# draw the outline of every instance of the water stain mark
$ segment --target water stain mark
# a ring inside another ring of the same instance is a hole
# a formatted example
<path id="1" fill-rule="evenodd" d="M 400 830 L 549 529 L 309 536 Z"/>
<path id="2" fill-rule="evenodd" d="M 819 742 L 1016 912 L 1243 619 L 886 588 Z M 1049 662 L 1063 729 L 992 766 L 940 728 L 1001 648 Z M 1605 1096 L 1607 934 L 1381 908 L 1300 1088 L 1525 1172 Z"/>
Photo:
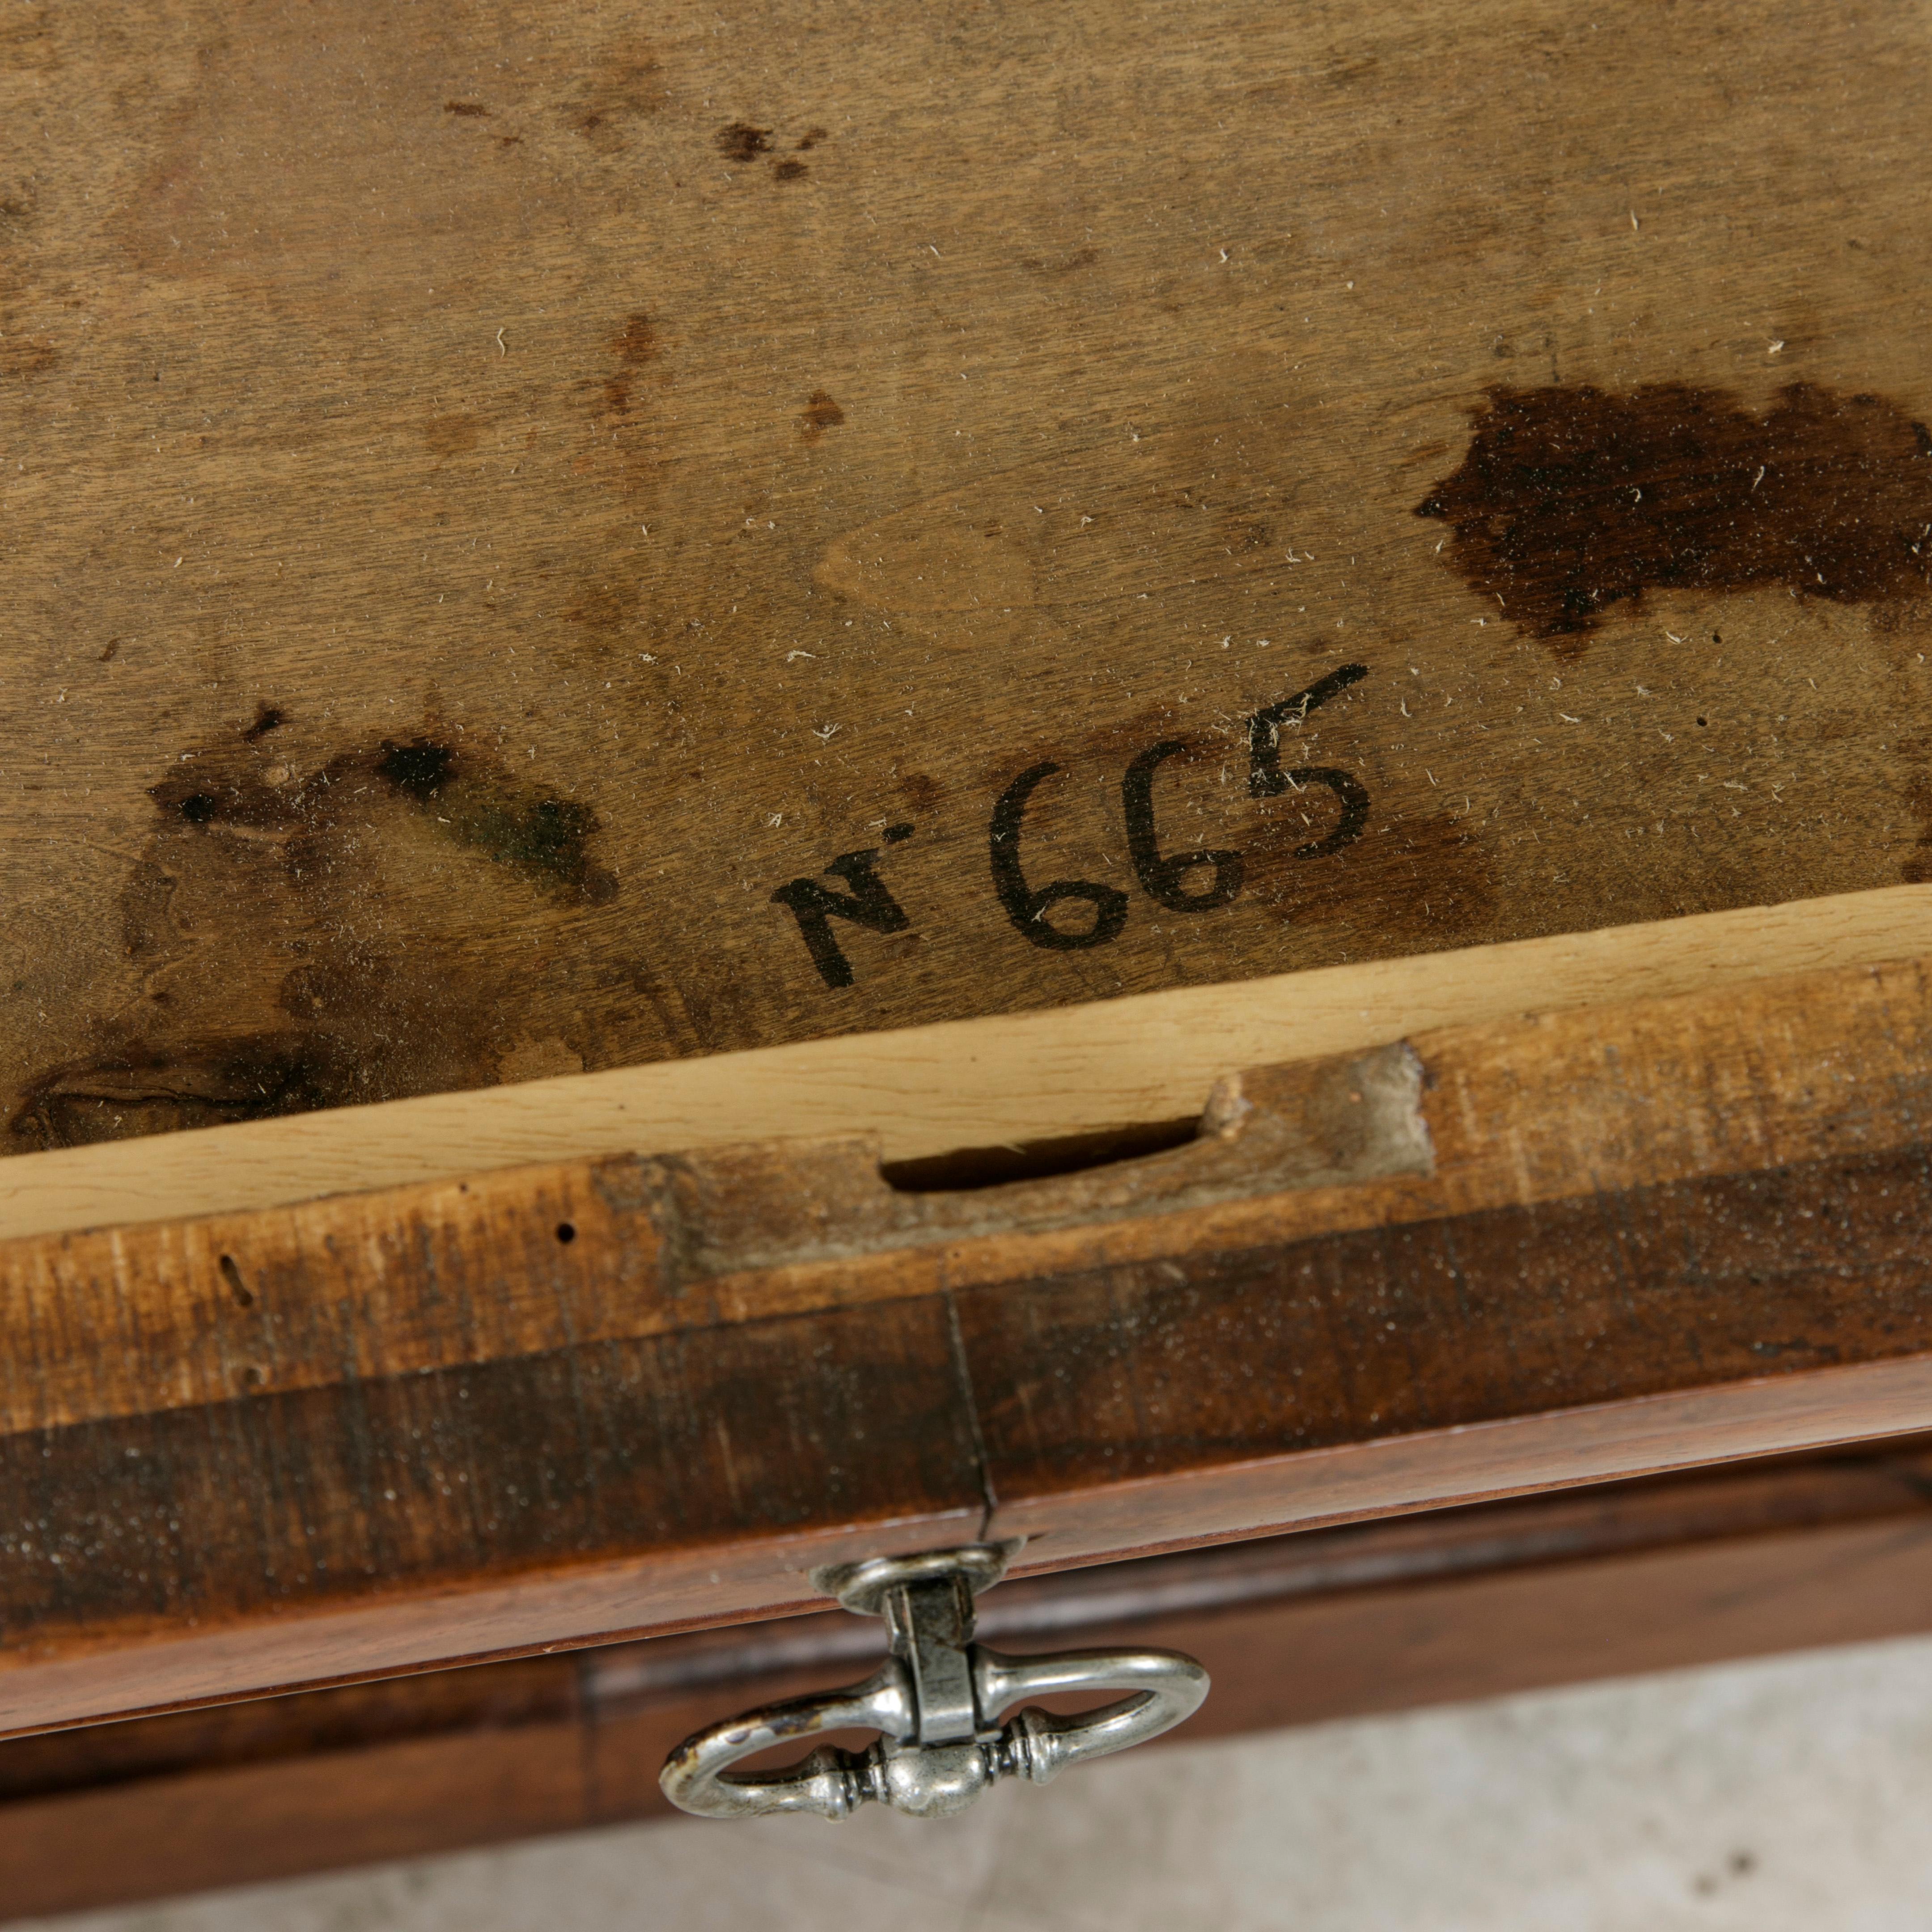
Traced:
<path id="1" fill-rule="evenodd" d="M 640 366 L 657 358 L 662 352 L 656 327 L 648 314 L 639 310 L 627 316 L 622 328 L 612 340 L 611 350 L 622 363 L 630 367 Z"/>
<path id="2" fill-rule="evenodd" d="M 322 1064 L 310 1040 L 294 1032 L 112 1052 L 51 1068 L 28 1085 L 9 1124 L 10 1133 L 38 1150 L 75 1146 L 170 1131 L 261 1120 L 321 1108 L 340 1084 L 338 1070 Z"/>
<path id="3" fill-rule="evenodd" d="M 500 770 L 478 770 L 466 756 L 450 746 L 419 738 L 406 746 L 386 740 L 376 772 L 430 814 L 451 838 L 510 868 L 536 885 L 586 904 L 608 904 L 618 889 L 614 875 L 590 862 L 585 848 L 601 823 L 590 807 L 538 786 L 518 782 Z"/>
<path id="4" fill-rule="evenodd" d="M 463 118 L 492 118 L 492 111 L 482 104 L 472 101 L 449 100 L 442 104 L 445 112 L 452 116 Z"/>
<path id="5" fill-rule="evenodd" d="M 266 836 L 281 842 L 286 864 L 298 874 L 308 861 L 311 843 L 352 798 L 365 794 L 372 778 L 416 807 L 441 836 L 502 866 L 547 895 L 569 902 L 595 906 L 610 902 L 618 890 L 614 875 L 592 861 L 588 848 L 601 823 L 590 807 L 518 777 L 478 754 L 421 736 L 405 743 L 387 739 L 374 748 L 343 752 L 304 778 L 280 766 L 258 772 L 202 752 L 152 788 L 149 794 L 161 812 L 207 832 Z M 266 706 L 254 728 L 238 735 L 245 743 L 256 741 L 265 718 L 281 722 L 280 712 Z"/>
<path id="6" fill-rule="evenodd" d="M 435 803 L 449 774 L 454 754 L 450 748 L 419 739 L 409 746 L 385 740 L 382 758 L 376 768 L 380 776 L 422 806 Z"/>
<path id="7" fill-rule="evenodd" d="M 582 627 L 588 634 L 606 638 L 620 634 L 638 617 L 641 586 L 634 580 L 602 578 L 582 580 L 574 588 L 563 613 L 566 622 Z"/>
<path id="8" fill-rule="evenodd" d="M 1649 386 L 1618 395 L 1590 386 L 1492 389 L 1460 469 L 1436 486 L 1414 513 L 1450 525 L 1448 561 L 1472 588 L 1530 634 L 1573 656 L 1618 603 L 1638 605 L 1648 590 L 1729 591 L 1782 586 L 1798 598 L 1846 604 L 1892 604 L 1932 590 L 1932 431 L 1888 399 L 1802 383 L 1787 386 L 1768 412 L 1750 410 L 1726 391 L 1676 384 Z"/>
<path id="9" fill-rule="evenodd" d="M 1269 800 L 1259 807 L 1263 824 L 1245 846 L 1252 892 L 1274 915 L 1310 934 L 1372 931 L 1380 944 L 1414 950 L 1478 944 L 1494 936 L 1501 887 L 1498 859 L 1480 832 L 1462 818 L 1446 813 L 1372 818 L 1360 838 L 1312 866 L 1298 862 L 1297 854 L 1337 826 L 1343 807 L 1340 799 L 1311 784 Z"/>
<path id="10" fill-rule="evenodd" d="M 944 787 L 937 780 L 926 772 L 914 770 L 904 772 L 898 779 L 898 789 L 916 811 L 931 811 L 944 796 Z"/>
<path id="11" fill-rule="evenodd" d="M 430 717 L 414 731 L 313 742 L 316 720 L 289 706 L 267 702 L 198 742 L 170 748 L 150 790 L 153 824 L 121 891 L 119 940 L 132 982 L 128 998 L 76 1027 L 0 1104 L 0 1155 L 490 1084 L 536 1036 L 556 1061 L 585 1066 L 596 1051 L 584 1007 L 614 971 L 626 1013 L 653 998 L 655 975 L 631 962 L 628 940 L 593 910 L 616 898 L 615 874 L 598 862 L 602 834 L 596 812 Z M 642 1040 L 606 1053 L 651 1058 L 664 1028 L 647 1018 Z"/>
<path id="12" fill-rule="evenodd" d="M 805 162 L 793 158 L 785 158 L 774 162 L 772 167 L 772 177 L 779 182 L 795 180 L 808 175 L 808 166 Z"/>

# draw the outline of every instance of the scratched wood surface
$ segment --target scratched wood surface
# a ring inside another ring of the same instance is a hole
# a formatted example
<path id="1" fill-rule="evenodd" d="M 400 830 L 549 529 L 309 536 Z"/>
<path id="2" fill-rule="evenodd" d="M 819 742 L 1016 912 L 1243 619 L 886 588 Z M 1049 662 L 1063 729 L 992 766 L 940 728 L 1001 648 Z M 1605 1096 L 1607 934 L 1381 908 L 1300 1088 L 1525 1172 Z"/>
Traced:
<path id="1" fill-rule="evenodd" d="M 1910 1439 L 1883 1448 L 1480 1506 L 1012 1582 L 981 1602 L 981 1634 L 1009 1652 L 1114 1643 L 1182 1648 L 1207 1664 L 1214 1692 L 1175 1738 L 1190 1741 L 1809 1647 L 1918 1634 L 1932 1624 L 1932 1508 L 1925 1443 Z M 667 1814 L 656 1774 L 670 1749 L 721 1714 L 851 1681 L 880 1655 L 880 1626 L 837 1612 L 66 1731 L 0 1743 L 0 1920 L 89 1909 Z"/>
<path id="2" fill-rule="evenodd" d="M 1932 526 L 1932 386 L 1922 350 L 1932 245 L 1922 108 L 1932 70 L 1923 6 L 1552 4 L 976 7 L 470 4 L 250 10 L 184 4 L 10 8 L 0 35 L 0 1143 L 14 1150 L 1892 884 L 1920 878 L 1932 845 L 1925 532 Z"/>
<path id="3" fill-rule="evenodd" d="M 793 1143 L 596 1160 L 194 1221 L 45 1236 L 0 1244 L 0 1732 L 788 1611 L 809 1601 L 814 1563 L 1015 1535 L 1033 1570 L 1932 1426 L 1932 1302 L 1924 1263 L 1932 990 L 1920 962 L 1766 980 L 1754 987 L 1418 1034 L 1412 1042 L 1240 1075 L 1216 1089 L 1193 1140 L 1160 1154 L 1066 1175 L 961 1190 L 893 1187 L 864 1142 Z"/>

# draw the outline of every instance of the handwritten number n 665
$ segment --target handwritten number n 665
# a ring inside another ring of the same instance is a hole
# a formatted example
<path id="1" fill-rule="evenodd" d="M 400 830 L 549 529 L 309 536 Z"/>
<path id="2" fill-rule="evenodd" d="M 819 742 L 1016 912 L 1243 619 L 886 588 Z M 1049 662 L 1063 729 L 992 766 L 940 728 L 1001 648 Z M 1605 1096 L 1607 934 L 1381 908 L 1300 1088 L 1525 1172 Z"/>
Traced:
<path id="1" fill-rule="evenodd" d="M 1064 768 L 1049 760 L 1031 766 L 1010 783 L 994 806 L 989 830 L 989 854 L 994 890 L 1012 925 L 1030 944 L 1049 950 L 1077 951 L 1106 945 L 1120 936 L 1128 915 L 1128 896 L 1118 887 L 1091 880 L 1058 879 L 1036 888 L 1028 884 L 1020 856 L 1021 834 L 1027 808 L 1038 787 Z M 1232 903 L 1243 887 L 1246 864 L 1238 851 L 1203 848 L 1162 855 L 1154 809 L 1153 786 L 1161 764 L 1186 749 L 1184 740 L 1168 739 L 1147 748 L 1132 761 L 1121 782 L 1130 856 L 1138 885 L 1156 903 L 1173 912 L 1196 912 Z M 1280 753 L 1282 729 L 1303 726 L 1310 712 L 1369 675 L 1366 665 L 1341 665 L 1303 690 L 1249 718 L 1250 796 L 1261 800 L 1318 785 L 1334 794 L 1340 812 L 1330 830 L 1293 849 L 1294 860 L 1319 858 L 1353 842 L 1366 828 L 1371 806 L 1367 790 L 1353 772 L 1334 766 L 1283 766 Z M 868 848 L 839 855 L 825 870 L 848 889 L 840 892 L 812 879 L 794 880 L 771 894 L 772 902 L 792 912 L 812 962 L 827 988 L 850 987 L 854 970 L 832 931 L 832 921 L 882 935 L 905 932 L 911 923 L 877 869 L 880 849 Z M 1049 921 L 1048 912 L 1070 902 L 1092 908 L 1090 923 L 1064 926 Z M 914 826 L 902 823 L 884 828 L 884 842 L 896 844 L 913 836 Z M 1212 877 L 1193 885 L 1189 876 L 1205 869 Z"/>

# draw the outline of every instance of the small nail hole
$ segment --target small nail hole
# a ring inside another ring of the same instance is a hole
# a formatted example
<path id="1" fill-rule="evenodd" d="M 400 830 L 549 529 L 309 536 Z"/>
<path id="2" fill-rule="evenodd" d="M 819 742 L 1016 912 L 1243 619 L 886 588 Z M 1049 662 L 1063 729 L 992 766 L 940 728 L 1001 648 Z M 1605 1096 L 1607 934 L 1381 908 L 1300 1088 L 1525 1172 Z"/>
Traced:
<path id="1" fill-rule="evenodd" d="M 560 1243 L 567 1244 L 576 1239 L 577 1231 L 574 1225 L 567 1221 L 558 1224 L 556 1229 L 556 1238 Z"/>
<path id="2" fill-rule="evenodd" d="M 254 1306 L 255 1297 L 245 1284 L 238 1265 L 232 1256 L 224 1253 L 219 1257 L 219 1269 L 237 1306 L 246 1309 Z"/>

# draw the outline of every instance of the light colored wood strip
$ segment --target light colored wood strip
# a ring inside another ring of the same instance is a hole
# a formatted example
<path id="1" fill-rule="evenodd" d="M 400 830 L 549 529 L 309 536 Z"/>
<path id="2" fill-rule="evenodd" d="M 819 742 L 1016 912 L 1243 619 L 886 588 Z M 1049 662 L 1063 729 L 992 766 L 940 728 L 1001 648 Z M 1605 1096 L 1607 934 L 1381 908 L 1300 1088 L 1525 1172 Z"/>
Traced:
<path id="1" fill-rule="evenodd" d="M 1932 886 L 1914 886 L 1144 995 L 1084 1006 L 818 1041 L 21 1156 L 0 1163 L 0 1238 L 281 1205 L 327 1194 L 446 1180 L 489 1168 L 568 1160 L 619 1150 L 670 1151 L 777 1138 L 876 1133 L 887 1161 L 1183 1118 L 1198 1112 L 1214 1079 L 1246 1067 L 1349 1051 L 1424 1030 L 1616 1001 L 1712 990 L 1772 975 L 1906 958 L 1932 951 Z"/>

